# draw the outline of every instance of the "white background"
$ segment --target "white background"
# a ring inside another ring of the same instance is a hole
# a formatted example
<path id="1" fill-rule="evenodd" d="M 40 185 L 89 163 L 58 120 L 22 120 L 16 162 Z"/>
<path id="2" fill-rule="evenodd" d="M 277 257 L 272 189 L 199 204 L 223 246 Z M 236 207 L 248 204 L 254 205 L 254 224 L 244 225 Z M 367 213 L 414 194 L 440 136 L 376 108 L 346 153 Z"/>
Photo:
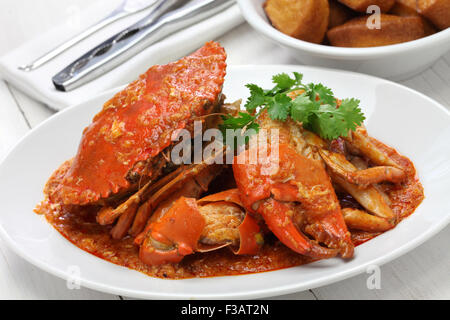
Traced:
<path id="1" fill-rule="evenodd" d="M 276 297 L 286 299 L 450 299 L 450 251 L 448 247 L 450 240 L 450 225 L 436 236 L 415 250 L 386 265 L 381 267 L 381 290 L 367 290 L 366 281 L 370 274 L 364 274 L 327 286 L 287 296 Z M 88 22 L 78 15 L 86 7 L 92 5 L 93 0 L 0 0 L 0 56 L 15 48 L 24 42 L 62 23 L 67 23 L 77 29 Z M 0 238 L 0 299 L 125 299 L 127 298 L 102 293 L 87 289 L 68 290 L 65 282 L 34 267 L 11 252 Z M 29 130 L 54 113 L 45 106 L 29 98 L 0 79 L 0 159 Z M 218 39 L 226 49 L 229 57 L 228 64 L 283 64 L 296 62 L 286 51 L 274 45 L 258 35 L 248 25 L 244 24 Z M 450 51 L 427 71 L 402 83 L 426 94 L 450 109 Z M 107 0 L 94 0 L 99 3 Z"/>

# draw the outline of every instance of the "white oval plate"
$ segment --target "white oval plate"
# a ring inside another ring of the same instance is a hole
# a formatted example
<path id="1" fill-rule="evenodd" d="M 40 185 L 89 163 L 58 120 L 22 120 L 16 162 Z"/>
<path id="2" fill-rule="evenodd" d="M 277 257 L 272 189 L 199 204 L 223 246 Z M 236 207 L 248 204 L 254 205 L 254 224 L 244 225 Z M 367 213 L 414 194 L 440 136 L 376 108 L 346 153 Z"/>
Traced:
<path id="1" fill-rule="evenodd" d="M 366 124 L 371 135 L 394 147 L 413 161 L 425 190 L 426 198 L 413 215 L 402 222 L 394 229 L 356 248 L 355 257 L 348 262 L 338 258 L 277 271 L 248 275 L 180 280 L 165 280 L 153 278 L 132 270 L 109 263 L 79 249 L 64 238 L 46 222 L 44 217 L 33 213 L 33 208 L 43 198 L 42 189 L 49 176 L 61 163 L 75 154 L 83 129 L 106 101 L 119 89 L 112 90 L 57 114 L 40 125 L 24 137 L 0 165 L 0 234 L 13 250 L 31 263 L 59 277 L 67 279 L 75 266 L 79 268 L 83 286 L 109 293 L 141 298 L 193 298 L 202 299 L 257 298 L 291 293 L 329 284 L 362 273 L 371 265 L 380 265 L 398 257 L 421 244 L 446 226 L 450 219 L 450 202 L 447 197 L 450 185 L 450 113 L 436 102 L 417 92 L 397 84 L 374 77 L 348 72 L 300 66 L 271 66 L 229 67 L 224 89 L 228 101 L 248 97 L 245 83 L 256 83 L 264 87 L 271 87 L 271 76 L 277 73 L 297 71 L 303 73 L 306 82 L 321 82 L 332 88 L 338 97 L 359 97 L 367 119 Z"/>

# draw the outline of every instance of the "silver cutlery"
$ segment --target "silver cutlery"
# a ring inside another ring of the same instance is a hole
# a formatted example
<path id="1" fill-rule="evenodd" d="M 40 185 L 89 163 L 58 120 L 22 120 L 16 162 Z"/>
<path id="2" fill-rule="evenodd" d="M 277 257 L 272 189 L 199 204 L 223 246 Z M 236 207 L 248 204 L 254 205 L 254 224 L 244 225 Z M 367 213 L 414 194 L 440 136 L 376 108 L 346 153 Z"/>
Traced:
<path id="1" fill-rule="evenodd" d="M 19 66 L 19 69 L 25 71 L 31 71 L 36 69 L 50 61 L 73 46 L 94 33 L 108 25 L 116 21 L 135 13 L 145 10 L 155 4 L 158 0 L 123 0 L 120 5 L 116 8 L 107 16 L 71 39 L 63 43 L 27 65 Z"/>
<path id="2" fill-rule="evenodd" d="M 236 0 L 166 0 L 153 7 L 149 15 L 128 28 L 112 37 L 80 57 L 54 76 L 52 80 L 57 90 L 64 91 L 70 91 L 92 80 L 116 67 L 152 44 L 177 31 L 209 17 L 231 6 Z"/>

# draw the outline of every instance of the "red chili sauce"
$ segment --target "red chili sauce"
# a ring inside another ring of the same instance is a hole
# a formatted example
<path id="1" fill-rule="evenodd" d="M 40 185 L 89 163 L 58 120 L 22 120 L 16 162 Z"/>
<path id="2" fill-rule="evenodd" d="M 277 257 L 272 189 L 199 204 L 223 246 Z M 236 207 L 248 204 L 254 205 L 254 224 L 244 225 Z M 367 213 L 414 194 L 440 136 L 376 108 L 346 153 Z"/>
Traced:
<path id="1" fill-rule="evenodd" d="M 35 211 L 44 214 L 49 223 L 67 239 L 78 247 L 98 257 L 119 265 L 133 269 L 151 276 L 160 278 L 177 279 L 245 274 L 269 271 L 292 267 L 312 262 L 313 259 L 298 254 L 286 247 L 271 234 L 266 235 L 264 245 L 258 255 L 250 256 L 243 256 L 235 255 L 227 248 L 207 253 L 198 253 L 185 257 L 181 263 L 155 266 L 147 265 L 140 261 L 138 255 L 139 248 L 133 244 L 133 239 L 129 236 L 121 240 L 115 240 L 111 238 L 110 233 L 112 226 L 101 226 L 96 221 L 96 217 L 99 207 L 92 206 L 76 207 L 65 207 L 44 202 Z M 390 154 L 391 157 L 405 168 L 408 173 L 408 180 L 401 184 L 381 184 L 382 189 L 388 196 L 391 202 L 391 207 L 401 220 L 412 214 L 424 198 L 422 186 L 416 176 L 414 166 L 410 160 L 400 155 L 394 150 L 373 139 L 371 140 Z M 375 237 L 381 233 L 371 233 L 360 231 L 350 230 L 354 244 L 359 245 Z M 363 208 L 350 195 L 337 193 L 341 207 Z M 219 191 L 214 185 L 232 187 L 228 180 L 215 183 L 211 189 L 215 192 Z"/>

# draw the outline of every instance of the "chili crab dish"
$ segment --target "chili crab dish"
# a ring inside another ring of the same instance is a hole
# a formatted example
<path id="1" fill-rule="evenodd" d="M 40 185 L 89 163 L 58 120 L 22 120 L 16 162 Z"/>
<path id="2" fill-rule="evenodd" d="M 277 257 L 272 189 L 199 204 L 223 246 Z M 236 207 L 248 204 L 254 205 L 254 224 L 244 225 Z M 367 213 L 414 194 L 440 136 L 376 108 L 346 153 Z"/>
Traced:
<path id="1" fill-rule="evenodd" d="M 304 84 L 301 74 L 294 72 L 293 79 L 285 73 L 273 76 L 274 88 L 264 89 L 249 83 L 250 96 L 244 105 L 240 101 L 228 102 L 222 90 L 226 73 L 226 52 L 218 43 L 209 42 L 191 55 L 163 66 L 154 66 L 107 102 L 84 131 L 76 155 L 62 164 L 49 179 L 44 189 L 45 198 L 36 208 L 59 233 L 79 248 L 110 262 L 133 269 L 154 277 L 176 279 L 244 274 L 281 269 L 329 258 L 350 259 L 355 255 L 354 247 L 394 227 L 416 209 L 424 198 L 424 192 L 412 162 L 393 148 L 371 137 L 363 124 L 364 116 L 356 99 L 337 99 L 330 89 L 321 84 Z M 220 133 L 220 138 L 206 139 L 207 132 Z M 264 161 L 249 161 L 253 155 L 265 155 Z M 199 149 L 202 157 L 193 162 Z"/>

